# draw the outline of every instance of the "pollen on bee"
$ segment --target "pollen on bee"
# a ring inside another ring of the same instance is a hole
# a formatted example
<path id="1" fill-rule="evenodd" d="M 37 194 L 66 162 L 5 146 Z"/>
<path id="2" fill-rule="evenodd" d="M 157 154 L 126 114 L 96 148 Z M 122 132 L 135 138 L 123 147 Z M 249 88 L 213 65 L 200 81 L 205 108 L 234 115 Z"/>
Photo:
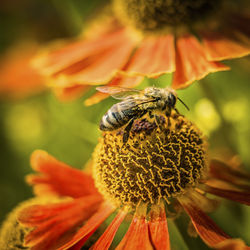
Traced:
<path id="1" fill-rule="evenodd" d="M 129 206 L 134 208 L 140 202 L 145 202 L 152 204 L 159 202 L 163 198 L 168 204 L 171 198 L 182 194 L 191 187 L 195 187 L 198 181 L 206 177 L 207 165 L 207 157 L 206 153 L 207 145 L 206 140 L 196 126 L 184 117 L 178 114 L 173 110 L 170 116 L 160 115 L 158 124 L 148 116 L 135 120 L 131 129 L 130 136 L 126 144 L 123 143 L 123 128 L 113 131 L 105 131 L 97 146 L 93 156 L 94 164 L 94 176 L 97 187 L 104 197 L 112 202 L 116 205 L 122 205 Z"/>

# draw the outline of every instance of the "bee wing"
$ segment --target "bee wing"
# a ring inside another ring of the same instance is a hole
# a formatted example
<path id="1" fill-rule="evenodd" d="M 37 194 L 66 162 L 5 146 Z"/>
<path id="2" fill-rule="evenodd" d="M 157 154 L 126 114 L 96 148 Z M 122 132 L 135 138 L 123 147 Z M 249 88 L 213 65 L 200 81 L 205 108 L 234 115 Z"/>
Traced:
<path id="1" fill-rule="evenodd" d="M 138 98 L 135 99 L 136 105 L 134 106 L 138 106 L 146 103 L 154 102 L 157 100 L 152 98 L 151 100 L 150 98 L 144 99 L 136 99 Z"/>
<path id="2" fill-rule="evenodd" d="M 95 88 L 100 92 L 110 94 L 113 98 L 118 99 L 125 99 L 133 95 L 138 94 L 142 91 L 139 90 L 130 88 L 117 87 L 111 86 L 104 86 L 100 87 Z"/>

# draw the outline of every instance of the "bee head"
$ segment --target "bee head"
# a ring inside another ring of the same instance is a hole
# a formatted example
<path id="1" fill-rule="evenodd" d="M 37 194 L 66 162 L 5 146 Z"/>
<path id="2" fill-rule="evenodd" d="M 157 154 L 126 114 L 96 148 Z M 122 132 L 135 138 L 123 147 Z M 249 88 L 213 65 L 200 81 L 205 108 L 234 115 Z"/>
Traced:
<path id="1" fill-rule="evenodd" d="M 175 97 L 177 96 L 172 93 L 169 93 L 168 98 L 168 104 L 172 107 L 174 107 L 176 103 L 176 99 L 178 99 Z"/>

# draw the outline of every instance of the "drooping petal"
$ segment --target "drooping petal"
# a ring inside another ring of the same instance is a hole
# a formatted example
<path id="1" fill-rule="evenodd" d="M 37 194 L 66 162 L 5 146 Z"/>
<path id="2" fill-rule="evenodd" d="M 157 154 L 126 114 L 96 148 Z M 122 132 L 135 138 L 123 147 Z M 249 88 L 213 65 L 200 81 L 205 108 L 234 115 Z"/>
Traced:
<path id="1" fill-rule="evenodd" d="M 121 29 L 117 29 L 112 32 L 104 32 L 98 36 L 84 38 L 80 37 L 77 41 L 70 41 L 66 43 L 64 42 L 59 42 L 52 47 L 45 50 L 35 58 L 33 63 L 35 67 L 39 69 L 46 75 L 52 75 L 67 68 L 75 63 L 79 62 L 83 59 L 99 53 L 108 49 L 116 44 L 117 40 L 119 37 L 118 35 Z"/>
<path id="2" fill-rule="evenodd" d="M 106 230 L 98 240 L 95 244 L 92 249 L 95 250 L 108 250 L 111 244 L 118 229 L 120 225 L 124 219 L 127 213 L 126 211 L 120 211 L 116 217 L 115 217 Z"/>
<path id="3" fill-rule="evenodd" d="M 54 78 L 53 85 L 59 87 L 70 87 L 76 84 L 99 84 L 108 82 L 127 62 L 133 49 L 136 45 L 136 41 L 129 35 L 127 29 L 122 28 L 110 33 L 101 35 L 97 38 L 91 39 L 83 39 L 79 42 L 73 43 L 57 51 L 52 52 L 42 56 L 36 60 L 34 64 L 42 71 L 42 73 Z"/>
<path id="4" fill-rule="evenodd" d="M 54 88 L 53 90 L 55 94 L 60 101 L 71 101 L 82 96 L 85 92 L 89 90 L 90 87 L 86 85 L 75 85 L 75 86 L 67 88 Z"/>
<path id="5" fill-rule="evenodd" d="M 57 249 L 57 247 L 70 240 L 76 232 L 78 228 L 84 221 L 95 213 L 100 205 L 101 201 L 100 197 L 92 195 L 93 196 L 85 196 L 85 197 L 73 200 L 61 202 L 53 204 L 35 205 L 24 208 L 20 213 L 18 217 L 18 221 L 24 225 L 35 228 L 25 237 L 25 245 L 31 247 L 35 250 L 48 249 Z"/>
<path id="6" fill-rule="evenodd" d="M 106 202 L 105 201 L 100 207 L 96 213 L 89 219 L 83 227 L 79 229 L 75 235 L 71 238 L 71 240 L 56 250 L 64 250 L 73 247 L 73 249 L 80 249 L 89 238 L 104 221 L 115 209 L 114 207 Z"/>
<path id="7" fill-rule="evenodd" d="M 71 85 L 76 83 L 81 84 L 85 84 L 96 85 L 106 83 L 112 79 L 117 73 L 127 62 L 135 46 L 135 41 L 130 38 L 126 30 L 117 33 L 117 40 L 115 44 L 105 50 L 101 51 L 99 54 L 95 54 L 91 57 L 84 59 L 76 64 L 70 66 L 57 73 L 56 76 L 62 76 L 67 77 L 65 83 Z M 59 82 L 60 86 L 62 84 Z"/>
<path id="8" fill-rule="evenodd" d="M 143 79 L 143 77 L 138 77 L 140 76 L 134 77 L 129 77 L 121 76 L 117 76 L 105 86 L 117 86 L 121 87 L 132 88 L 138 85 Z M 98 92 L 96 93 L 85 101 L 85 105 L 89 106 L 95 104 L 108 97 L 110 96 L 106 93 Z"/>
<path id="9" fill-rule="evenodd" d="M 124 71 L 130 75 L 140 75 L 150 77 L 156 77 L 161 75 L 165 73 L 169 73 L 175 71 L 175 56 L 174 39 L 173 35 L 164 35 L 166 36 L 149 37 L 144 39 L 141 43 L 141 45 L 130 60 L 128 69 Z"/>
<path id="10" fill-rule="evenodd" d="M 149 224 L 149 228 L 151 239 L 153 244 L 156 249 L 162 249 L 169 250 L 170 248 L 170 244 L 168 228 L 166 216 L 165 211 L 164 204 L 161 203 L 160 205 L 155 205 L 151 207 Z"/>
<path id="11" fill-rule="evenodd" d="M 205 191 L 207 192 L 215 195 L 224 198 L 237 202 L 250 206 L 250 192 L 243 192 L 232 190 L 223 189 L 207 185 L 205 185 Z"/>
<path id="12" fill-rule="evenodd" d="M 246 246 L 244 242 L 240 239 L 229 239 L 227 240 L 226 240 L 220 243 L 216 246 L 217 249 L 222 250 L 250 250 L 250 247 Z"/>
<path id="13" fill-rule="evenodd" d="M 199 235 L 207 245 L 211 247 L 215 247 L 220 243 L 226 240 L 232 238 L 229 236 L 223 231 L 200 209 L 195 205 L 193 203 L 190 199 L 186 198 L 181 198 L 183 199 L 178 199 L 180 203 L 181 203 L 188 215 L 189 215 L 196 230 Z"/>
<path id="14" fill-rule="evenodd" d="M 250 192 L 250 186 L 249 182 L 250 178 L 250 174 L 243 170 L 244 169 L 239 169 L 233 168 L 229 166 L 225 163 L 218 160 L 212 160 L 210 164 L 209 171 L 209 177 L 210 175 L 213 179 L 215 178 L 226 182 L 230 184 L 230 185 L 233 184 L 234 186 L 246 191 Z"/>
<path id="15" fill-rule="evenodd" d="M 206 56 L 202 46 L 197 40 L 196 38 L 191 35 L 187 35 L 177 38 L 176 47 L 177 45 L 176 52 L 176 70 L 174 74 L 174 78 L 173 80 L 172 87 L 176 89 L 184 88 L 190 85 L 192 81 L 198 80 L 204 77 L 208 74 L 213 72 L 222 71 L 230 68 L 218 62 L 214 62 L 206 60 Z"/>
<path id="16" fill-rule="evenodd" d="M 133 219 L 129 228 L 127 232 L 122 240 L 117 247 L 116 250 L 130 250 L 139 249 L 152 250 L 153 248 L 149 238 L 148 225 L 146 218 L 146 205 L 140 205 L 137 209 Z"/>
<path id="17" fill-rule="evenodd" d="M 63 163 L 57 160 L 44 151 L 38 150 L 32 154 L 31 159 L 31 164 L 32 168 L 42 174 L 39 175 L 34 175 L 28 176 L 27 180 L 30 184 L 34 185 L 34 190 L 37 195 L 54 194 L 62 196 L 70 196 L 75 198 L 87 195 L 94 194 L 99 194 L 94 185 L 94 182 L 91 176 L 77 169 L 74 169 Z"/>
<path id="18" fill-rule="evenodd" d="M 213 32 L 209 33 L 204 31 L 201 35 L 202 40 L 207 59 L 211 61 L 217 61 L 234 58 L 241 57 L 248 55 L 250 52 L 250 47 L 238 41 L 232 37 L 230 37 L 225 34 Z"/>

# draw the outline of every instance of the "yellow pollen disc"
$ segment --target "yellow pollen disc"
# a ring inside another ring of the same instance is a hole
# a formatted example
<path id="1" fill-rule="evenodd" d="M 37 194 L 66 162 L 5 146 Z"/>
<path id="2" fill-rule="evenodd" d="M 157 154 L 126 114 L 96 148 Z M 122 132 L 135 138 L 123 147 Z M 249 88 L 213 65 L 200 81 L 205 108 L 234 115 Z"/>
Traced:
<path id="1" fill-rule="evenodd" d="M 210 13 L 214 11 L 218 6 L 220 4 L 221 0 L 216 1 L 212 0 L 156 0 L 113 0 L 114 4 L 114 9 L 117 16 L 120 20 L 126 24 L 131 25 L 135 28 L 141 30 L 146 31 L 150 31 L 161 30 L 167 27 L 174 27 L 182 25 L 188 25 L 198 20 L 203 19 Z"/>
<path id="2" fill-rule="evenodd" d="M 155 204 L 164 199 L 168 202 L 169 198 L 185 193 L 188 188 L 196 186 L 197 182 L 202 179 L 205 175 L 207 167 L 206 146 L 206 141 L 197 127 L 184 117 L 173 112 L 170 118 L 160 115 L 160 124 L 156 124 L 154 120 L 147 117 L 142 118 L 135 121 L 130 132 L 130 136 L 127 143 L 123 143 L 123 134 L 124 128 L 109 132 L 104 132 L 102 138 L 97 146 L 93 156 L 94 162 L 94 175 L 96 186 L 105 198 L 117 205 L 122 205 L 134 207 L 140 202 Z"/>

